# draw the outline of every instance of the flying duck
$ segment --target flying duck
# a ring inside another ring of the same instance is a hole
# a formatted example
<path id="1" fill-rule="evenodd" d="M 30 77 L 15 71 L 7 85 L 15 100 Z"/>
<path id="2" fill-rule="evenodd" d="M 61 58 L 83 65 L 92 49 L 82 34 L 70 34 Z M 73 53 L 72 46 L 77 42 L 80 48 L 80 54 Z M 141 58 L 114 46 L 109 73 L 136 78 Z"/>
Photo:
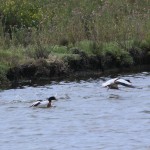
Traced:
<path id="1" fill-rule="evenodd" d="M 119 85 L 126 86 L 127 87 L 134 88 L 134 87 L 131 82 L 130 80 L 126 79 L 116 78 L 112 78 L 114 79 L 111 79 L 102 84 L 102 87 L 108 87 L 110 89 L 119 89 L 118 86 Z"/>
<path id="2" fill-rule="evenodd" d="M 29 107 L 36 107 L 43 108 L 47 108 L 52 106 L 51 102 L 53 101 L 51 100 L 55 100 L 57 99 L 53 96 L 51 97 L 50 97 L 46 100 L 37 100 L 36 102 L 32 103 L 33 104 Z"/>

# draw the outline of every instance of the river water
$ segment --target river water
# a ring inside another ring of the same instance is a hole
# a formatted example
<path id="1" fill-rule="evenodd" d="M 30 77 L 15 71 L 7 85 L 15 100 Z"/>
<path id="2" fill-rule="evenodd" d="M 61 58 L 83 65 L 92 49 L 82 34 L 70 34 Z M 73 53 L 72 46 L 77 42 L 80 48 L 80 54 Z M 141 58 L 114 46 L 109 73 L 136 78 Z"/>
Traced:
<path id="1" fill-rule="evenodd" d="M 150 150 L 150 72 L 141 72 L 143 73 L 121 75 L 123 78 L 130 79 L 137 88 L 129 88 L 120 86 L 120 90 L 107 90 L 106 88 L 102 88 L 101 85 L 105 80 L 110 79 L 110 77 L 102 77 L 94 79 L 90 78 L 85 80 L 53 82 L 43 85 L 24 86 L 20 88 L 4 90 L 0 92 L 0 150 L 102 150 Z M 44 99 L 57 94 L 58 101 L 53 102 L 53 107 L 44 109 L 40 108 L 33 108 L 29 107 L 34 100 L 39 99 Z"/>

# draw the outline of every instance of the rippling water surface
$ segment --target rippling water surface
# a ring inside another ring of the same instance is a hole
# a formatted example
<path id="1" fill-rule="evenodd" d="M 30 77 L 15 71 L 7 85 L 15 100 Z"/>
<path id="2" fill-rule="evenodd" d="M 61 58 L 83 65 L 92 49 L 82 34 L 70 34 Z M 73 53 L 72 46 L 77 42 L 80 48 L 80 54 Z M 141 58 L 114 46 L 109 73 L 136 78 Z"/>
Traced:
<path id="1" fill-rule="evenodd" d="M 137 88 L 132 89 L 124 87 L 120 87 L 120 90 L 107 90 L 106 88 L 102 88 L 101 85 L 105 80 L 110 79 L 109 77 L 67 82 L 55 82 L 42 86 L 34 86 L 30 87 L 26 86 L 16 89 L 11 89 L 0 92 L 0 150 L 101 150 L 150 150 L 150 73 L 143 73 L 124 75 L 122 77 L 130 79 Z M 53 103 L 53 107 L 48 109 L 34 108 L 29 107 L 35 99 L 44 99 L 57 93 L 58 100 Z"/>

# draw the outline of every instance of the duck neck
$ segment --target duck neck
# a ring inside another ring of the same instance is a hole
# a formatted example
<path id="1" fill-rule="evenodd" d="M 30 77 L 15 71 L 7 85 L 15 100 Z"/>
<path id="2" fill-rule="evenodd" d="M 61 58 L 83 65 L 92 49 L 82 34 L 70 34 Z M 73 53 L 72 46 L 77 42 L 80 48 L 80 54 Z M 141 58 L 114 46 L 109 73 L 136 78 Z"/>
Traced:
<path id="1" fill-rule="evenodd" d="M 50 100 L 47 106 L 47 107 L 51 107 L 52 105 Z"/>

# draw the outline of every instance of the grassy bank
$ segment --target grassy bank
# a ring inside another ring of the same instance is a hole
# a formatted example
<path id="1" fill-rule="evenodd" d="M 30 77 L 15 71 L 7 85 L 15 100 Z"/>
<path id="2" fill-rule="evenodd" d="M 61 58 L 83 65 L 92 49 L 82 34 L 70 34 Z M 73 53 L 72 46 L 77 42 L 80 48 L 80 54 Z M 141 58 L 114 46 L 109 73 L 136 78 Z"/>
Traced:
<path id="1" fill-rule="evenodd" d="M 43 76 L 44 74 L 50 77 L 55 75 L 60 76 L 74 71 L 98 69 L 104 71 L 109 68 L 116 67 L 120 68 L 129 67 L 140 64 L 150 64 L 149 57 L 150 59 L 150 10 L 149 12 L 150 1 L 146 0 L 104 0 L 106 1 L 98 0 L 93 1 L 85 0 L 80 1 L 78 0 L 47 1 L 47 0 L 41 2 L 28 0 L 21 1 L 21 0 L 2 1 L 0 8 L 0 16 L 1 20 L 0 29 L 0 78 L 1 84 L 8 79 L 10 80 L 27 77 L 29 78 L 34 75 L 36 77 Z"/>

